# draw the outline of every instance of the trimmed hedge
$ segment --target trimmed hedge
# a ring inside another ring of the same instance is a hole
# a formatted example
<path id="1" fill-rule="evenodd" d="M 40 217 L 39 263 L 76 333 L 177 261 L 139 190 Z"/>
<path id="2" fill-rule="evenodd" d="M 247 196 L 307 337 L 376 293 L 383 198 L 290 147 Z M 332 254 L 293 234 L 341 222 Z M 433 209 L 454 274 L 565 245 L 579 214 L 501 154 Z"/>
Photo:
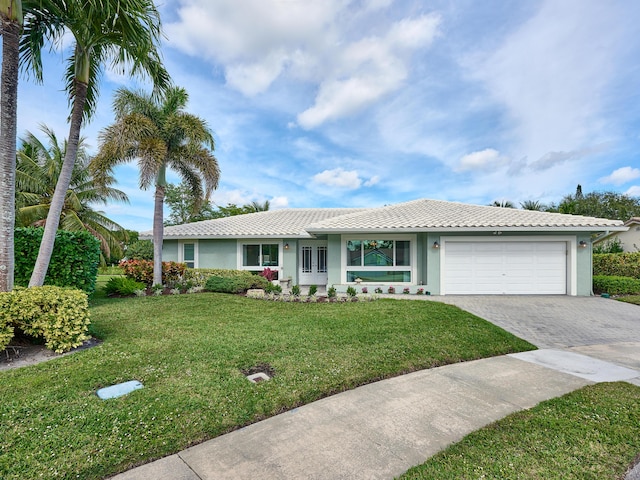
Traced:
<path id="1" fill-rule="evenodd" d="M 593 272 L 594 276 L 611 276 L 630 277 L 640 279 L 640 252 L 632 253 L 600 254 L 593 254 Z"/>
<path id="2" fill-rule="evenodd" d="M 607 276 L 599 275 L 593 277 L 593 291 L 597 294 L 607 293 L 612 295 L 640 294 L 640 279 L 621 276 Z"/>
<path id="3" fill-rule="evenodd" d="M 0 292 L 0 325 L 5 325 L 5 330 L 2 338 L 6 338 L 6 326 L 11 325 L 20 329 L 28 335 L 45 340 L 45 346 L 55 352 L 62 353 L 80 345 L 89 338 L 87 334 L 90 321 L 90 316 L 88 307 L 87 294 L 76 289 L 53 286 L 42 286 L 44 287 L 17 288 L 10 292 Z"/>
<path id="4" fill-rule="evenodd" d="M 213 276 L 228 278 L 246 278 L 255 281 L 255 277 L 264 278 L 254 274 L 252 272 L 243 270 L 223 269 L 187 269 L 183 276 L 183 281 L 191 281 L 195 285 L 204 287 L 208 279 Z M 255 287 L 259 289 L 264 287 Z"/>
<path id="5" fill-rule="evenodd" d="M 263 277 L 246 272 L 241 271 L 241 275 L 233 273 L 227 276 L 219 276 L 215 275 L 208 278 L 205 284 L 205 290 L 213 292 L 226 293 L 243 293 L 250 289 L 257 288 L 265 289 L 269 282 Z"/>
<path id="6" fill-rule="evenodd" d="M 50 263 L 45 280 L 45 285 L 76 288 L 91 293 L 95 290 L 95 286 L 100 258 L 100 242 L 87 231 L 72 231 L 58 230 Z M 36 261 L 44 229 L 29 227 L 27 228 L 17 228 L 14 235 L 15 243 L 15 285 L 24 287 L 28 286 Z"/>

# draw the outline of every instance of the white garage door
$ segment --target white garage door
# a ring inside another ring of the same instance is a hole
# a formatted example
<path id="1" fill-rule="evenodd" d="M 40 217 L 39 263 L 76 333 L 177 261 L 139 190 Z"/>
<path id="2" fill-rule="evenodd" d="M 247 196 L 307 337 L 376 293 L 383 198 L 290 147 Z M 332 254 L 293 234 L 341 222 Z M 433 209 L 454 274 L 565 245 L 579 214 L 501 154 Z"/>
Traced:
<path id="1" fill-rule="evenodd" d="M 444 255 L 443 282 L 445 294 L 566 294 L 567 290 L 567 242 L 454 242 L 450 241 L 445 244 Z"/>

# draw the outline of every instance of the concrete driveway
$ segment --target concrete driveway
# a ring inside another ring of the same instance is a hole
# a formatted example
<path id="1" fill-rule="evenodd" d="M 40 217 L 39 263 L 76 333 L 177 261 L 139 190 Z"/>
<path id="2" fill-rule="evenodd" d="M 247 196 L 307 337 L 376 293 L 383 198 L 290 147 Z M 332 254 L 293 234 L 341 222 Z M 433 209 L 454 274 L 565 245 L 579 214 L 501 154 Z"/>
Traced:
<path id="1" fill-rule="evenodd" d="M 640 306 L 625 303 L 614 300 L 596 297 L 542 296 L 450 296 L 432 297 L 435 300 L 454 305 L 487 320 L 543 349 L 560 349 L 572 351 L 633 368 L 640 369 Z"/>

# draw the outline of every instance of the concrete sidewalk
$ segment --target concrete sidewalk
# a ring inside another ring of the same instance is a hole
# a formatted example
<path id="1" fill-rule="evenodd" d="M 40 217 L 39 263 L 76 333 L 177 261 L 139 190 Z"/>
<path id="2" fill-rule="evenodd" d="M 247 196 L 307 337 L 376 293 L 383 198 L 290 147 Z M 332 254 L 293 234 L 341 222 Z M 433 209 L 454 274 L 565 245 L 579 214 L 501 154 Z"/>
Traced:
<path id="1" fill-rule="evenodd" d="M 216 438 L 173 455 L 113 477 L 120 480 L 300 479 L 391 479 L 474 431 L 513 412 L 533 407 L 541 401 L 556 397 L 595 382 L 625 380 L 640 384 L 640 370 L 624 367 L 571 352 L 556 350 L 539 350 L 451 365 L 392 378 L 329 397 Z"/>

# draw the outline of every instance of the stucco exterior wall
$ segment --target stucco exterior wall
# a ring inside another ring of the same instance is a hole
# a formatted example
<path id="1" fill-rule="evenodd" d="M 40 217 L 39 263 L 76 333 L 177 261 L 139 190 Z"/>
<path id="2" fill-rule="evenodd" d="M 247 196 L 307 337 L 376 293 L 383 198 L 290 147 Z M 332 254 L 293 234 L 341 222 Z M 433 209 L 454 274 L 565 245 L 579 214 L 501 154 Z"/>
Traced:
<path id="1" fill-rule="evenodd" d="M 198 243 L 198 268 L 237 269 L 237 241 L 233 239 L 229 240 L 200 240 Z"/>
<path id="2" fill-rule="evenodd" d="M 163 244 L 162 253 L 162 257 L 163 261 L 171 261 L 178 262 L 179 258 L 178 257 L 178 240 L 164 240 Z"/>
<path id="3" fill-rule="evenodd" d="M 614 234 L 608 236 L 600 242 L 595 242 L 605 244 L 617 238 L 621 242 L 620 245 L 625 253 L 626 252 L 632 253 L 640 251 L 640 225 L 638 224 L 632 223 L 628 225 L 630 230 L 623 232 L 617 232 Z"/>

